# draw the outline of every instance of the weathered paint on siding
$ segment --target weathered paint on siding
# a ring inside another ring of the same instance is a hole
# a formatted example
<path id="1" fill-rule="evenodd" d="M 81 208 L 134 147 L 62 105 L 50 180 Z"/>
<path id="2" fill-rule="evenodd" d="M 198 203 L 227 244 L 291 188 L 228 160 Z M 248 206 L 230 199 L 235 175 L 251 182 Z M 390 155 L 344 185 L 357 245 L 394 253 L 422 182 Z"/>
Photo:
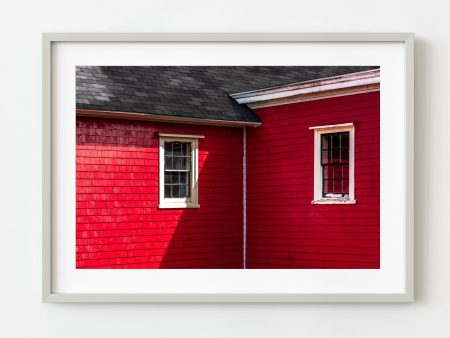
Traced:
<path id="1" fill-rule="evenodd" d="M 201 126 L 195 126 L 88 118 L 77 118 L 76 171 L 76 268 L 243 268 L 242 247 L 242 204 L 242 166 L 243 146 L 242 129 Z M 158 209 L 158 160 L 158 132 L 178 134 L 200 134 L 206 137 L 199 140 L 199 209 Z"/>
<path id="2" fill-rule="evenodd" d="M 247 138 L 247 268 L 379 268 L 380 262 L 380 103 L 379 92 L 363 94 L 263 108 L 255 110 L 264 122 L 261 127 L 248 129 Z M 350 122 L 355 123 L 355 197 L 358 203 L 354 205 L 312 205 L 314 182 L 314 131 L 307 129 L 312 126 L 339 124 Z"/>

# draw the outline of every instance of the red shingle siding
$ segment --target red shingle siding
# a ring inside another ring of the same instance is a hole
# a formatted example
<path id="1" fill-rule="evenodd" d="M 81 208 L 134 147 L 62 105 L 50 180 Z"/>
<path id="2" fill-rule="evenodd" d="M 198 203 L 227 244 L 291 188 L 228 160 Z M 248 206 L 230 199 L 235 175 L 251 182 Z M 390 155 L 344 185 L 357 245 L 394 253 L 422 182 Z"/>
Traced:
<path id="1" fill-rule="evenodd" d="M 243 268 L 242 237 L 243 220 L 242 215 L 242 150 L 243 134 L 242 129 L 141 122 L 87 118 L 77 118 L 76 173 L 76 216 L 76 268 Z M 158 149 L 158 132 L 205 135 L 199 142 L 199 209 L 158 209 L 159 198 Z"/>
<path id="2" fill-rule="evenodd" d="M 380 99 L 378 92 L 327 99 L 258 109 L 256 113 L 263 119 L 263 126 L 256 128 L 249 128 L 247 135 L 247 268 L 379 268 L 380 234 L 380 141 Z M 355 197 L 358 203 L 354 205 L 312 205 L 314 182 L 314 132 L 307 128 L 314 126 L 338 124 L 350 122 L 355 123 Z"/>

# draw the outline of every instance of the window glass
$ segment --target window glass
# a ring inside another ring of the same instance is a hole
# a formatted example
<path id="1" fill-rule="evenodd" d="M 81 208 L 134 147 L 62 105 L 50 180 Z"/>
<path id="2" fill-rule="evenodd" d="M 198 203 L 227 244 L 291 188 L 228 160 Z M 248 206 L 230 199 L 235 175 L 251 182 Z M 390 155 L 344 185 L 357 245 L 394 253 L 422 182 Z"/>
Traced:
<path id="1" fill-rule="evenodd" d="M 191 157 L 191 142 L 183 142 L 176 141 L 172 142 L 164 142 L 164 198 L 186 198 L 190 197 Z"/>
<path id="2" fill-rule="evenodd" d="M 327 198 L 338 197 L 348 197 L 349 193 L 349 132 L 339 132 L 337 133 L 329 133 L 321 135 L 321 151 L 322 181 L 322 196 Z"/>

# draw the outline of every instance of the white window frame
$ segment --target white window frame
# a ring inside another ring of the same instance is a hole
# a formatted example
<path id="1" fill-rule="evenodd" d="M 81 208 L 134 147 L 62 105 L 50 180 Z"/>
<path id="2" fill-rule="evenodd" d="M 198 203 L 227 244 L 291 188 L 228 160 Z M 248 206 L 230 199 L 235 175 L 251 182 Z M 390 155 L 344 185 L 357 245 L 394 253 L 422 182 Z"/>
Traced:
<path id="1" fill-rule="evenodd" d="M 345 123 L 343 124 L 329 125 L 310 127 L 309 129 L 314 131 L 314 198 L 311 203 L 314 204 L 356 204 L 355 193 L 354 171 L 355 169 L 355 156 L 354 152 L 355 148 L 355 127 L 353 123 Z M 349 132 L 349 196 L 340 198 L 332 197 L 325 197 L 322 195 L 323 189 L 323 175 L 321 161 L 321 134 L 336 133 L 338 132 Z"/>
<path id="2" fill-rule="evenodd" d="M 159 136 L 159 208 L 199 208 L 198 199 L 198 140 L 205 137 L 201 135 L 192 135 L 170 134 L 160 133 Z M 165 142 L 191 142 L 191 156 L 190 191 L 190 197 L 186 198 L 165 198 L 164 189 L 164 146 Z"/>

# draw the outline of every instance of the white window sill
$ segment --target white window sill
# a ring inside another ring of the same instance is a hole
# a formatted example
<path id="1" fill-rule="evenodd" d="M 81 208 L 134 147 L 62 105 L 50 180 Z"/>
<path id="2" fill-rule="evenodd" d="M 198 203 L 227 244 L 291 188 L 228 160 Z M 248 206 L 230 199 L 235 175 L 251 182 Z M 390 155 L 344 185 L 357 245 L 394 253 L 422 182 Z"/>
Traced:
<path id="1" fill-rule="evenodd" d="M 352 200 L 347 198 L 343 199 L 337 198 L 322 198 L 324 199 L 320 199 L 311 201 L 311 204 L 356 204 L 356 200 Z"/>
<path id="2" fill-rule="evenodd" d="M 161 209 L 177 209 L 196 208 L 200 208 L 200 205 L 195 203 L 176 202 L 166 202 L 159 204 L 158 208 L 159 207 Z"/>

